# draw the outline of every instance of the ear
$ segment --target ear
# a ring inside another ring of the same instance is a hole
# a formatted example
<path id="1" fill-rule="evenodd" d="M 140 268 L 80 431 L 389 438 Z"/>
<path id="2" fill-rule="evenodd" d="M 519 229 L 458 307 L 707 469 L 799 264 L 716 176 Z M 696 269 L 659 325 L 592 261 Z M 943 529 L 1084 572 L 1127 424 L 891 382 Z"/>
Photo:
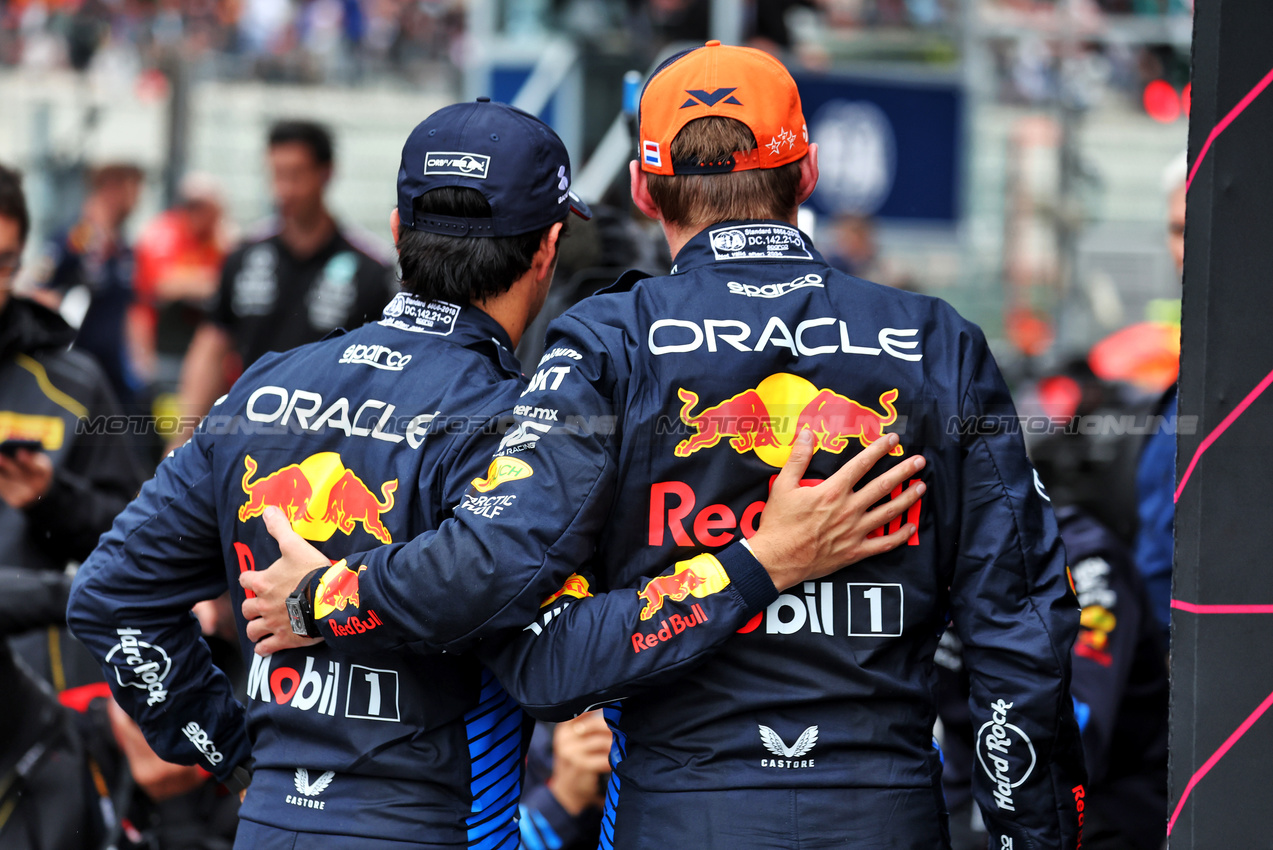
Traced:
<path id="1" fill-rule="evenodd" d="M 390 227 L 394 244 L 398 244 L 400 232 L 400 215 L 396 206 L 392 211 L 389 219 Z"/>
<path id="2" fill-rule="evenodd" d="M 802 204 L 810 197 L 816 187 L 819 175 L 818 160 L 818 147 L 817 143 L 810 143 L 807 155 L 800 162 L 800 181 L 798 186 L 797 205 Z"/>
<path id="3" fill-rule="evenodd" d="M 532 269 L 536 281 L 541 283 L 550 279 L 554 271 L 557 257 L 557 249 L 559 237 L 565 224 L 558 222 L 550 227 L 541 239 L 541 243 L 532 262 Z"/>
<path id="4" fill-rule="evenodd" d="M 656 221 L 662 222 L 661 212 L 649 194 L 647 176 L 640 168 L 639 163 L 633 159 L 629 164 L 631 183 L 631 196 L 634 203 L 639 210 L 648 217 Z"/>

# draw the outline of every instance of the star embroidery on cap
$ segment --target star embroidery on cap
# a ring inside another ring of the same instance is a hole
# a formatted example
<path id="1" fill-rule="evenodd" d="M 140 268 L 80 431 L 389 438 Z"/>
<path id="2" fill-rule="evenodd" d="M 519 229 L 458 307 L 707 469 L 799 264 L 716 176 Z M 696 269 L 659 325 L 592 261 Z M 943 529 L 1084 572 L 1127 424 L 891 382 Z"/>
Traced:
<path id="1" fill-rule="evenodd" d="M 778 138 L 779 139 L 788 146 L 788 149 L 793 149 L 795 145 L 795 134 L 785 129 L 785 127 L 780 130 Z"/>
<path id="2" fill-rule="evenodd" d="M 769 149 L 771 155 L 776 156 L 780 153 L 782 142 L 780 136 L 775 135 L 767 146 Z"/>

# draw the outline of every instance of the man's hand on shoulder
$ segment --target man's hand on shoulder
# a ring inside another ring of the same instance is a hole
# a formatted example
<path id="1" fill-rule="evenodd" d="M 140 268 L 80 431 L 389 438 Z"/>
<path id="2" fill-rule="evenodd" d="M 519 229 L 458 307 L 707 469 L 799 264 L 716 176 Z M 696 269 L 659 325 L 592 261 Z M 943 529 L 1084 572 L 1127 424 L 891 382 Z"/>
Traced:
<path id="1" fill-rule="evenodd" d="M 255 653 L 266 656 L 283 649 L 311 646 L 323 640 L 302 637 L 293 633 L 286 605 L 287 598 L 303 579 L 316 569 L 331 564 L 323 554 L 293 530 L 285 514 L 276 507 L 268 507 L 264 514 L 266 528 L 279 544 L 281 557 L 263 571 L 248 571 L 240 574 L 240 585 L 249 592 L 242 606 L 242 612 L 247 622 L 246 635 L 256 643 Z"/>
<path id="2" fill-rule="evenodd" d="M 803 487 L 799 484 L 814 452 L 812 433 L 805 429 L 798 437 L 790 457 L 775 480 L 757 533 L 747 542 L 779 590 L 823 576 L 871 556 L 887 552 L 903 544 L 917 530 L 912 524 L 903 524 L 898 531 L 874 537 L 867 536 L 906 512 L 924 494 L 926 487 L 922 482 L 903 490 L 900 495 L 872 508 L 924 468 L 925 458 L 918 456 L 902 462 L 856 491 L 854 487 L 898 442 L 897 435 L 887 435 L 871 444 L 820 485 Z"/>

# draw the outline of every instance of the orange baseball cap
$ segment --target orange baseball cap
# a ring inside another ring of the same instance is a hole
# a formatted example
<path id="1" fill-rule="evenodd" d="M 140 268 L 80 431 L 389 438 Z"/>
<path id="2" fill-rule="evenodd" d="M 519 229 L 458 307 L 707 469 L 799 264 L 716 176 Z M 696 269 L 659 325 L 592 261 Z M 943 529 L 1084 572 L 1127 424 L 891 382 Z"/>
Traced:
<path id="1" fill-rule="evenodd" d="M 665 175 L 715 173 L 781 166 L 798 160 L 808 152 L 808 134 L 797 87 L 787 69 L 771 55 L 753 48 L 724 45 L 714 39 L 703 46 L 673 56 L 661 64 L 646 83 L 639 104 L 640 165 L 644 172 Z M 748 126 L 757 139 L 756 150 L 736 153 L 722 162 L 672 162 L 670 144 L 682 128 L 692 120 L 712 116 L 735 118 Z"/>

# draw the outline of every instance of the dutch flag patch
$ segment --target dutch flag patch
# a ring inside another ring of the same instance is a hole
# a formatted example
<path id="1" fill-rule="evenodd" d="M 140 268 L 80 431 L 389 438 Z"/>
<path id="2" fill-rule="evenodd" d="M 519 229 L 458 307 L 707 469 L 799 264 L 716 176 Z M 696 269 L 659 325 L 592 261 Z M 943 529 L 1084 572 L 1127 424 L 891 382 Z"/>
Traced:
<path id="1" fill-rule="evenodd" d="M 651 141 L 643 141 L 643 159 L 644 163 L 655 167 L 661 167 L 661 157 L 659 143 Z"/>

